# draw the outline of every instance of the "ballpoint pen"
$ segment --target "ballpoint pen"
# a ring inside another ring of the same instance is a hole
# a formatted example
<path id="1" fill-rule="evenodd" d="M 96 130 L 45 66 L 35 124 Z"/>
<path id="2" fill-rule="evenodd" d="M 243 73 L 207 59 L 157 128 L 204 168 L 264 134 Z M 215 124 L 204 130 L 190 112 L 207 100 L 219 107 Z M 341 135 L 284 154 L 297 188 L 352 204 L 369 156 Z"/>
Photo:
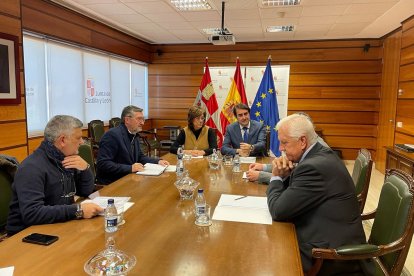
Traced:
<path id="1" fill-rule="evenodd" d="M 239 197 L 234 199 L 234 200 L 238 200 L 248 197 L 246 196 L 243 196 Z"/>

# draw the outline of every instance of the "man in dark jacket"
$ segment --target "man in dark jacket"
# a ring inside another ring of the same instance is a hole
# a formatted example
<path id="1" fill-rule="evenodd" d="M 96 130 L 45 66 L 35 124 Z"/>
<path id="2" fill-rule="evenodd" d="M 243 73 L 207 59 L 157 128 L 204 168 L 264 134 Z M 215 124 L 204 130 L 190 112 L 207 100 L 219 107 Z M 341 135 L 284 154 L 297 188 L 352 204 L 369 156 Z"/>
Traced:
<path id="1" fill-rule="evenodd" d="M 332 150 L 317 142 L 317 135 L 312 124 L 305 115 L 293 114 L 281 120 L 277 126 L 280 145 L 279 150 L 286 155 L 274 159 L 272 177 L 267 192 L 269 210 L 273 219 L 277 221 L 286 221 L 294 223 L 296 229 L 304 271 L 308 271 L 312 264 L 311 248 L 334 248 L 347 244 L 358 244 L 365 243 L 365 237 L 362 225 L 358 202 L 356 197 L 354 184 L 350 175 L 343 163 Z M 358 261 L 343 262 L 325 261 L 321 271 L 322 275 L 331 275 L 331 272 L 348 274 L 361 271 Z"/>
<path id="2" fill-rule="evenodd" d="M 131 105 L 124 108 L 121 115 L 121 123 L 118 127 L 112 128 L 104 134 L 100 141 L 97 162 L 97 183 L 102 184 L 109 184 L 130 173 L 134 173 L 143 170 L 146 163 L 157 163 L 166 166 L 170 164 L 167 161 L 156 158 L 149 157 L 143 154 L 140 148 L 139 137 L 138 131 L 141 131 L 145 121 L 142 111 L 142 109 L 132 105 Z"/>
<path id="3" fill-rule="evenodd" d="M 64 115 L 57 115 L 48 122 L 44 134 L 44 140 L 36 150 L 22 162 L 17 171 L 12 186 L 13 194 L 6 229 L 10 236 L 32 225 L 62 222 L 74 219 L 91 218 L 104 210 L 94 203 L 74 204 L 74 195 L 86 197 L 94 191 L 94 181 L 92 173 L 87 162 L 78 155 L 79 145 L 83 143 L 82 136 L 82 122 L 75 117 Z"/>

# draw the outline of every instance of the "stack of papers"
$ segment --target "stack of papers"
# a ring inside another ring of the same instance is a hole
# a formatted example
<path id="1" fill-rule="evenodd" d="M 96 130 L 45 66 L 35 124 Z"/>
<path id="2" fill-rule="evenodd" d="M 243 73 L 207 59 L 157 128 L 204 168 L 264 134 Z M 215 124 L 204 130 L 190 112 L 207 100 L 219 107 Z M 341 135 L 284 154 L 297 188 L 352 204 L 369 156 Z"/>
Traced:
<path id="1" fill-rule="evenodd" d="M 256 157 L 240 157 L 240 163 L 255 163 L 256 161 Z"/>
<path id="2" fill-rule="evenodd" d="M 134 203 L 132 202 L 128 202 L 130 199 L 130 197 L 120 197 L 102 196 L 98 196 L 90 200 L 86 200 L 83 202 L 92 202 L 96 204 L 105 209 L 107 207 L 108 203 L 108 199 L 114 199 L 114 202 L 115 206 L 117 209 L 123 206 L 123 210 L 124 212 L 131 207 Z M 104 215 L 104 213 L 103 213 L 99 215 Z"/>
<path id="3" fill-rule="evenodd" d="M 146 163 L 144 166 L 144 170 L 142 171 L 136 172 L 137 175 L 142 175 L 157 176 L 161 174 L 166 170 L 167 166 L 165 166 L 157 164 L 150 163 Z"/>
<path id="4" fill-rule="evenodd" d="M 265 224 L 272 225 L 272 219 L 268 209 L 267 201 L 267 197 L 246 196 L 222 194 L 218 203 L 214 211 L 212 219 L 215 220 L 231 221 L 261 224 Z"/>

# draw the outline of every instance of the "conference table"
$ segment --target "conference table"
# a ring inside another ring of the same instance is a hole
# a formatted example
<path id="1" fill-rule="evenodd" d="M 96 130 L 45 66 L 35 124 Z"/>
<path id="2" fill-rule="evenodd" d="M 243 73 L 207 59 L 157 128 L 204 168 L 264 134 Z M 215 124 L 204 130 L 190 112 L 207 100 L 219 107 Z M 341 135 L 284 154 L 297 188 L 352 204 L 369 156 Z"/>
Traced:
<path id="1" fill-rule="evenodd" d="M 270 225 L 214 220 L 210 227 L 202 227 L 195 225 L 194 200 L 181 200 L 178 191 L 175 186 L 176 176 L 175 172 L 165 172 L 158 176 L 144 176 L 130 174 L 98 191 L 101 196 L 128 196 L 134 204 L 124 213 L 125 222 L 113 235 L 116 243 L 116 248 L 136 257 L 136 265 L 128 275 L 303 275 L 298 245 L 294 225 L 290 223 L 274 222 Z M 62 223 L 32 226 L 0 243 L 0 267 L 15 266 L 14 275 L 85 275 L 83 266 L 87 260 L 105 248 L 106 238 L 110 235 L 104 232 L 104 218 L 100 216 L 92 219 L 75 220 Z M 201 183 L 199 187 L 204 189 L 207 202 L 212 208 L 212 214 L 222 194 L 229 194 L 255 196 L 265 196 L 267 186 L 242 179 L 242 173 L 232 173 L 231 167 L 223 166 L 217 171 L 209 170 L 207 158 L 184 161 L 190 177 Z M 58 236 L 60 240 L 48 246 L 25 243 L 21 241 L 23 237 L 36 232 Z M 175 165 L 177 156 L 168 153 L 163 158 Z M 248 170 L 248 164 L 241 164 L 242 171 Z M 266 163 L 267 159 L 257 159 Z M 212 172 L 216 179 L 210 176 Z"/>

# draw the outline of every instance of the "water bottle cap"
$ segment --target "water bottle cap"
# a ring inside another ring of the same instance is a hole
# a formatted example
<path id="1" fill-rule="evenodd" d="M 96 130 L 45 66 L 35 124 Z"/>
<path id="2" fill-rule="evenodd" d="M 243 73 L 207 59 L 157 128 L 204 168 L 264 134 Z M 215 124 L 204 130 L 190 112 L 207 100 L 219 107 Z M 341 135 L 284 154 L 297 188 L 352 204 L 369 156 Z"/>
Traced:
<path id="1" fill-rule="evenodd" d="M 114 204 L 114 199 L 108 199 L 108 204 Z"/>
<path id="2" fill-rule="evenodd" d="M 203 189 L 198 189 L 198 193 L 203 193 Z"/>

